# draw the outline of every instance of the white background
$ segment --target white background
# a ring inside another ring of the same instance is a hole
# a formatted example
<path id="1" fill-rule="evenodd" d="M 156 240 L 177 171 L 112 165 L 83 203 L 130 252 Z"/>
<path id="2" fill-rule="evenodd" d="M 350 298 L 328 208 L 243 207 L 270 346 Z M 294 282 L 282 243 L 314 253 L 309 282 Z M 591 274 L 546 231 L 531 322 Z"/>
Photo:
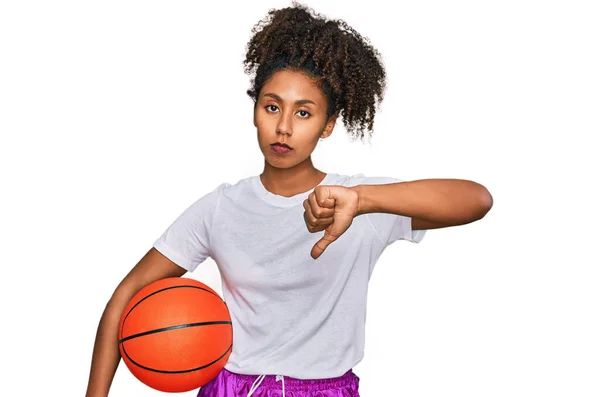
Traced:
<path id="1" fill-rule="evenodd" d="M 419 245 L 398 241 L 382 255 L 370 284 L 366 356 L 356 368 L 363 396 L 528 396 L 600 396 L 600 261 L 596 249 L 599 198 L 597 144 L 591 143 L 600 131 L 599 14 L 592 1 L 426 1 L 412 2 L 314 1 L 307 3 L 322 14 L 343 19 L 369 39 L 382 54 L 388 74 L 388 88 L 370 145 L 349 141 L 340 121 L 332 137 L 319 145 L 312 158 L 322 171 L 398 177 L 405 180 L 429 178 L 467 178 L 486 185 L 494 197 L 494 207 L 483 220 L 465 226 L 430 231 Z M 245 2 L 155 1 L 4 1 L 0 5 L 0 133 L 2 293 L 2 396 L 84 396 L 96 327 L 108 298 L 118 283 L 171 222 L 192 202 L 222 183 L 261 173 L 263 164 L 252 123 L 252 103 L 245 93 L 250 81 L 241 64 L 252 26 L 270 10 L 291 4 L 274 0 Z M 135 379 L 121 362 L 110 396 L 162 396 Z M 216 265 L 210 259 L 189 275 L 221 291 Z"/>

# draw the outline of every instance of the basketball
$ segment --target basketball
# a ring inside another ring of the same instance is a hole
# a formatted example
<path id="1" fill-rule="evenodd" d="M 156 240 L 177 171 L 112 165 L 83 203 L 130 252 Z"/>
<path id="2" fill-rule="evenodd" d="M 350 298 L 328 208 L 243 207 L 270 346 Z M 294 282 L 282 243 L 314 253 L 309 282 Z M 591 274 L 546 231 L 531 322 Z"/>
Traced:
<path id="1" fill-rule="evenodd" d="M 230 315 L 225 303 L 216 292 L 204 284 L 192 279 L 175 277 L 158 280 L 144 287 L 130 300 L 123 313 L 120 320 L 118 335 L 120 353 L 130 372 L 141 382 L 154 389 L 166 392 L 184 392 L 199 388 L 214 379 L 225 365 L 232 351 L 233 335 Z"/>

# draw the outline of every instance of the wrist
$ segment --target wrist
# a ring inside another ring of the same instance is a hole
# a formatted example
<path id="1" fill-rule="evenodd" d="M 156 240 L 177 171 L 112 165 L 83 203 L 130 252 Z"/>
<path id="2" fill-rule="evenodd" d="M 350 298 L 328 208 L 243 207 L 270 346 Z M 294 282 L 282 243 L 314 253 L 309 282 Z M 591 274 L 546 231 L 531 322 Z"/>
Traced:
<path id="1" fill-rule="evenodd" d="M 362 215 L 368 212 L 365 205 L 364 189 L 364 185 L 357 185 L 349 188 L 357 193 L 357 203 L 356 216 Z"/>

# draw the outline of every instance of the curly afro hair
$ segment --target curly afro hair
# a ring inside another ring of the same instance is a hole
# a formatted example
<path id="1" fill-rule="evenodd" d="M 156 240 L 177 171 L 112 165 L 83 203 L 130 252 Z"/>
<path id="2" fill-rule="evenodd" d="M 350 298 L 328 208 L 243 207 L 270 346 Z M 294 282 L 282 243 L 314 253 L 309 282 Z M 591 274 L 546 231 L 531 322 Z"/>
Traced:
<path id="1" fill-rule="evenodd" d="M 386 82 L 386 75 L 379 53 L 368 41 L 342 20 L 328 20 L 313 10 L 294 1 L 292 7 L 270 10 L 267 15 L 253 27 L 244 62 L 245 74 L 255 74 L 250 89 L 246 92 L 256 103 L 261 88 L 274 73 L 283 69 L 289 69 L 302 71 L 315 80 L 329 102 L 327 114 L 328 119 L 333 115 L 341 115 L 347 131 L 353 140 L 372 136 L 375 113 L 383 98 Z"/>

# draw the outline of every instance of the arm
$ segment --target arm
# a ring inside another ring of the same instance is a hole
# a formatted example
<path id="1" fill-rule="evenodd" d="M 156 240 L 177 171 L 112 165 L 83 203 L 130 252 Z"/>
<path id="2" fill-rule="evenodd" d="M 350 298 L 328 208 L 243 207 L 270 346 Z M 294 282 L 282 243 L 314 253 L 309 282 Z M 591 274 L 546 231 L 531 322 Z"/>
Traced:
<path id="1" fill-rule="evenodd" d="M 379 212 L 400 215 L 412 218 L 412 230 L 433 229 L 466 224 L 476 221 L 484 217 L 493 205 L 493 198 L 489 192 L 484 186 L 472 181 L 456 179 L 425 179 L 419 180 L 378 185 L 359 185 L 352 188 L 358 192 L 358 215 L 368 213 Z"/>
<path id="2" fill-rule="evenodd" d="M 187 271 L 170 260 L 153 247 L 145 255 L 133 268 L 119 284 L 108 302 L 100 320 L 95 341 L 91 363 L 91 367 L 86 395 L 86 397 L 108 397 L 109 389 L 121 358 L 118 346 L 118 327 L 121 315 L 129 300 L 140 290 L 147 285 L 162 278 L 173 277 L 181 277 Z"/>

